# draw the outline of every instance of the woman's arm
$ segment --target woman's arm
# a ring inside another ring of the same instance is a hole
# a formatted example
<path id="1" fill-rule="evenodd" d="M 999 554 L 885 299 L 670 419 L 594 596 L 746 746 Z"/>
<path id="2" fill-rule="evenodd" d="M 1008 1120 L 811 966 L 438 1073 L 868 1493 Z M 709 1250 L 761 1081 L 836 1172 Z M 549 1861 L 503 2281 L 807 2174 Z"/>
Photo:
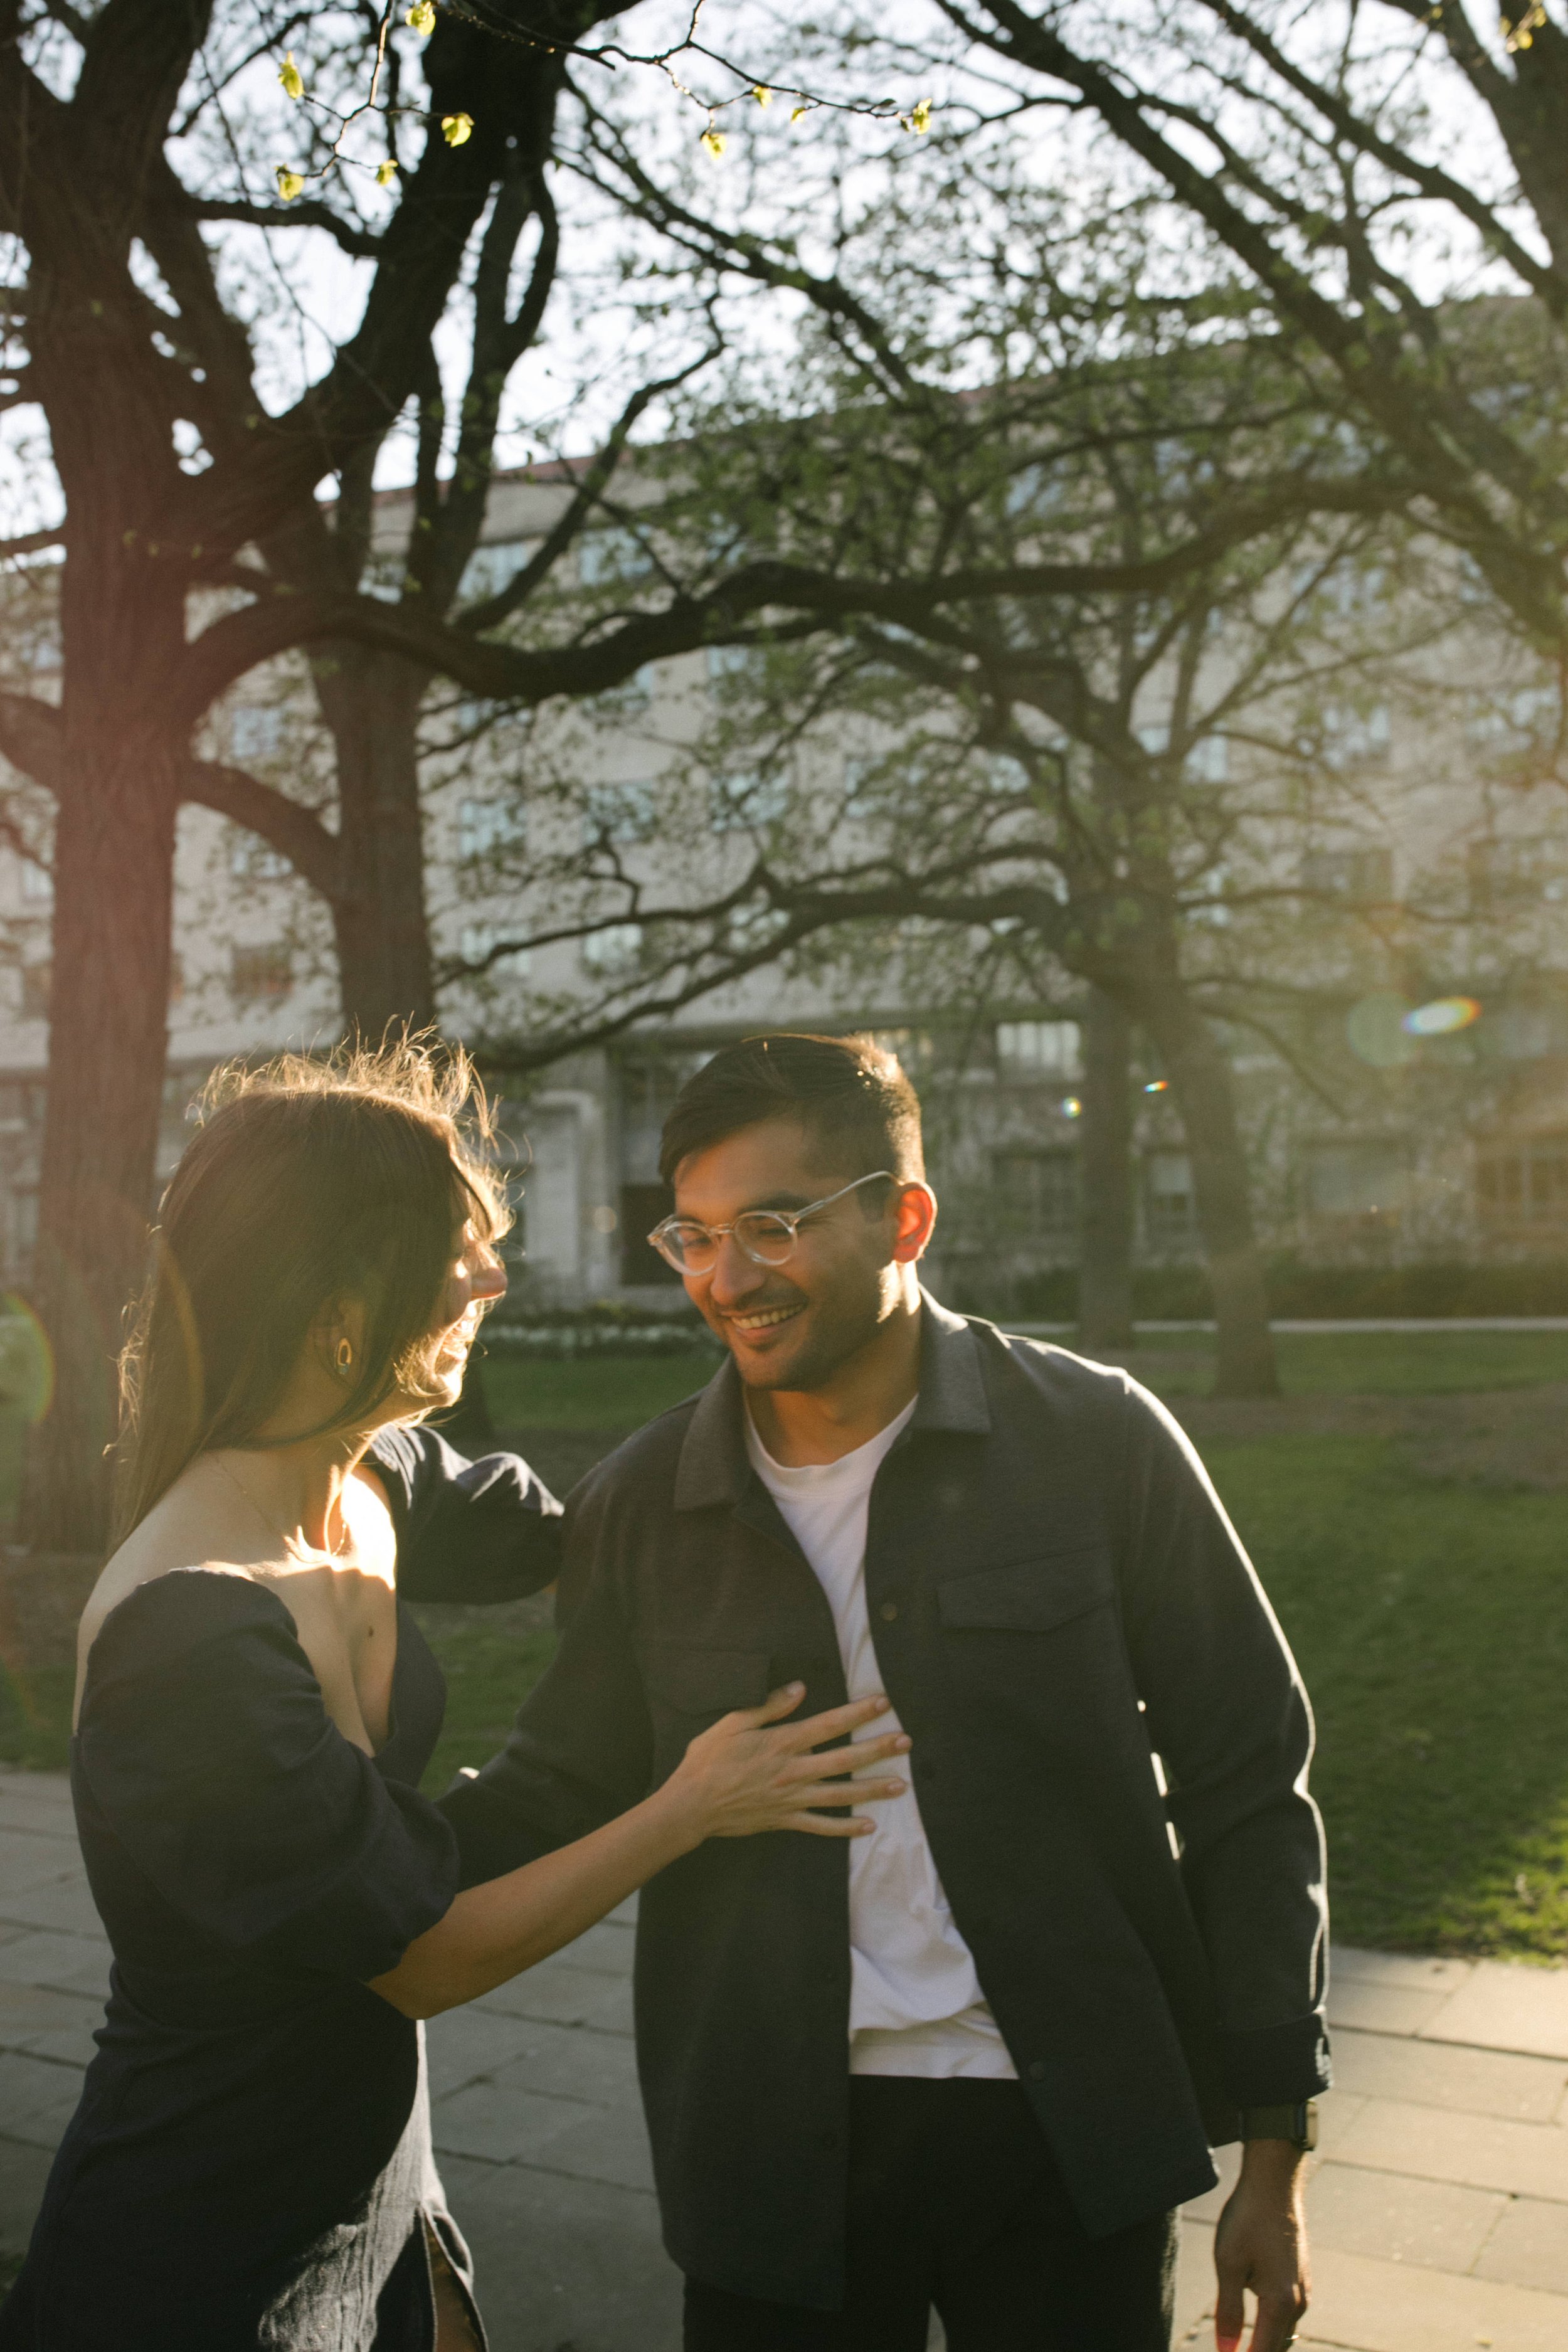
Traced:
<path id="1" fill-rule="evenodd" d="M 785 1828 L 836 1837 L 858 1836 L 872 1828 L 868 1819 L 828 1819 L 821 1811 L 901 1793 L 901 1780 L 847 1780 L 845 1749 L 813 1754 L 823 1743 L 844 1739 L 888 1706 L 884 1697 L 861 1700 L 784 1728 L 768 1728 L 798 1705 L 805 1686 L 797 1683 L 772 1695 L 763 1707 L 730 1714 L 690 1743 L 680 1766 L 655 1793 L 600 1829 L 548 1856 L 458 1895 L 443 1918 L 410 1944 L 395 1969 L 370 1980 L 370 1988 L 410 2018 L 426 2018 L 476 1998 L 570 1943 L 657 1873 L 711 1836 L 743 1836 Z M 908 1736 L 894 1733 L 855 1744 L 856 1770 L 908 1749 Z"/>

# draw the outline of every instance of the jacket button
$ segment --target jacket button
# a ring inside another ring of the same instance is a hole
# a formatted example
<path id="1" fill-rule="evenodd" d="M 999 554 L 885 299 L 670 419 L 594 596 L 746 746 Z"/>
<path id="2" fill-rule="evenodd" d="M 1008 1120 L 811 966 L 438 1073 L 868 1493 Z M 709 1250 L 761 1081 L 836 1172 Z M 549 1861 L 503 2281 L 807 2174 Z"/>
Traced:
<path id="1" fill-rule="evenodd" d="M 897 1620 L 899 1613 L 898 1604 L 889 1601 L 880 1604 L 879 1614 L 884 1622 L 890 1623 Z"/>
<path id="2" fill-rule="evenodd" d="M 1037 2082 L 1045 2081 L 1048 2070 L 1045 2061 L 1037 2059 L 1028 2064 L 1027 2072 L 1030 2079 Z"/>

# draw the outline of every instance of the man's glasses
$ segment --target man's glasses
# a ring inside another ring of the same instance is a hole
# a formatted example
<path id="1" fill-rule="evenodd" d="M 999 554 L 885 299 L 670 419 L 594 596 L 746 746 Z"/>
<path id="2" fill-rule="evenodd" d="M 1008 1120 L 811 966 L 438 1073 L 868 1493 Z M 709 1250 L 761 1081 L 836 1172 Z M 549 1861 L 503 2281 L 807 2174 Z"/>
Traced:
<path id="1" fill-rule="evenodd" d="M 710 1272 L 717 1263 L 721 1239 L 731 1233 L 743 1254 L 759 1265 L 783 1266 L 795 1251 L 801 1222 L 868 1183 L 882 1181 L 897 1181 L 890 1171 L 875 1171 L 797 1211 L 748 1210 L 728 1223 L 710 1226 L 676 1214 L 665 1219 L 647 1236 L 649 1243 L 679 1274 L 698 1276 Z"/>

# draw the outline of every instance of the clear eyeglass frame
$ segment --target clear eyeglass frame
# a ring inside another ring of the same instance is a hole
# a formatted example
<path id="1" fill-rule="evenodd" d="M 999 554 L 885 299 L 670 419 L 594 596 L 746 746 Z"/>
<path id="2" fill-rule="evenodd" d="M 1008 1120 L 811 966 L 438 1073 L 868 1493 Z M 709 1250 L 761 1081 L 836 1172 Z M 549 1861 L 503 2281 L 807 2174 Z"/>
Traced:
<path id="1" fill-rule="evenodd" d="M 711 1271 L 717 1261 L 722 1237 L 731 1234 L 744 1255 L 755 1264 L 777 1268 L 789 1261 L 797 1245 L 799 1226 L 804 1221 L 872 1181 L 899 1181 L 890 1171 L 872 1172 L 796 1211 L 749 1210 L 726 1223 L 710 1226 L 677 1215 L 667 1217 L 647 1234 L 647 1241 L 679 1274 L 699 1276 Z"/>

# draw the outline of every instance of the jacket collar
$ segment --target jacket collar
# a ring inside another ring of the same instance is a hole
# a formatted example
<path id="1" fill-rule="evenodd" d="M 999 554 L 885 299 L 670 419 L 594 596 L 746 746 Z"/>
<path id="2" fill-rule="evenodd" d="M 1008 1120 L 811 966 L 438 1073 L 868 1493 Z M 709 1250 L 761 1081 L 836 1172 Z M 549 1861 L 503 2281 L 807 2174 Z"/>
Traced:
<path id="1" fill-rule="evenodd" d="M 742 1383 L 729 1355 L 700 1395 L 687 1429 L 677 1467 L 673 1506 L 679 1511 L 740 1503 L 752 1475 L 744 1441 Z M 920 1391 L 909 1434 L 944 1433 L 987 1434 L 992 1427 L 975 1334 L 965 1318 L 942 1307 L 922 1288 Z"/>

